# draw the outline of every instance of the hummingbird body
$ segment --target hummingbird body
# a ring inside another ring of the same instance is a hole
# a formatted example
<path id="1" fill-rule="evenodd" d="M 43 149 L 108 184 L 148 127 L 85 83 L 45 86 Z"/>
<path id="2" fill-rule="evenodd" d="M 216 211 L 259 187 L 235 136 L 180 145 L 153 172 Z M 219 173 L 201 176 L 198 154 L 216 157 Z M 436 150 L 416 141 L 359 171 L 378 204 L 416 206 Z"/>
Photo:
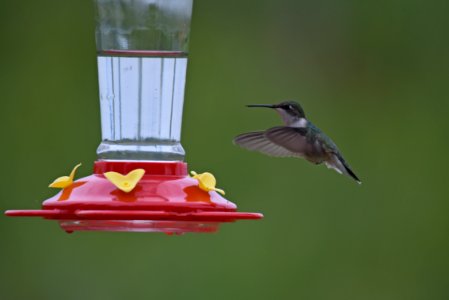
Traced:
<path id="1" fill-rule="evenodd" d="M 347 175 L 351 177 L 359 183 L 361 182 L 351 169 L 344 159 L 334 142 L 317 127 L 306 118 L 303 110 L 299 104 L 293 101 L 287 101 L 272 105 L 248 105 L 248 107 L 265 107 L 275 109 L 280 115 L 283 121 L 284 125 L 271 128 L 264 131 L 251 132 L 242 134 L 238 136 L 234 139 L 234 143 L 249 150 L 258 151 L 270 156 L 283 157 L 301 157 L 315 164 L 319 164 L 323 163 L 329 168 L 335 169 L 338 173 Z"/>

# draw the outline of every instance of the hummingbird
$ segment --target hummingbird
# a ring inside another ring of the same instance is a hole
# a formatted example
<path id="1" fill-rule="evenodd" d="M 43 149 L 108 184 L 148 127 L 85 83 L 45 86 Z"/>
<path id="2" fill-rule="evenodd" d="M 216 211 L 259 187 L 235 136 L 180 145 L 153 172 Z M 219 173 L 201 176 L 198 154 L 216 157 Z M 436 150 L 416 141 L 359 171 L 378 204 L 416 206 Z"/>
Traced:
<path id="1" fill-rule="evenodd" d="M 303 158 L 315 164 L 320 164 L 324 163 L 328 168 L 332 168 L 339 173 L 353 178 L 357 183 L 361 184 L 360 180 L 351 169 L 334 142 L 316 126 L 306 118 L 305 113 L 300 104 L 294 101 L 284 101 L 278 104 L 255 104 L 247 105 L 247 107 L 258 107 L 274 109 L 279 114 L 285 126 L 278 126 L 262 131 L 258 131 L 241 134 L 234 138 L 233 142 L 237 145 L 252 151 L 258 151 L 264 154 L 275 157 L 294 157 Z"/>

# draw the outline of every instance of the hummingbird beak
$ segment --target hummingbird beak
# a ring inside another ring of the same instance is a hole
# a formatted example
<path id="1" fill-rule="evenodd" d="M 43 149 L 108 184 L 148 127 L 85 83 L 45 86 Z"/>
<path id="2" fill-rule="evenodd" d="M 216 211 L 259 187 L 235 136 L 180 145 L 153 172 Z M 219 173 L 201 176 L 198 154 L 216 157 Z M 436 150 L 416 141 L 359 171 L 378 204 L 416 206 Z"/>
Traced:
<path id="1" fill-rule="evenodd" d="M 247 105 L 247 107 L 259 107 L 272 108 L 276 108 L 276 105 L 262 104 L 249 104 L 251 105 Z"/>

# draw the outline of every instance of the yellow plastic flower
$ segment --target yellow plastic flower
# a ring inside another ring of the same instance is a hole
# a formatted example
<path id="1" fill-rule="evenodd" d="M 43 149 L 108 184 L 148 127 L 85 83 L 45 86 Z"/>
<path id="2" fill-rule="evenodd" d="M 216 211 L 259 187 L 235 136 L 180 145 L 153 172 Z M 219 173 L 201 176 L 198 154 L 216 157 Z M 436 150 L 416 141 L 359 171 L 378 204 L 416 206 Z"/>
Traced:
<path id="1" fill-rule="evenodd" d="M 198 175 L 195 171 L 191 171 L 192 176 L 193 178 L 198 180 L 199 185 L 200 189 L 201 189 L 207 192 L 211 191 L 215 191 L 222 194 L 223 195 L 225 195 L 225 192 L 221 189 L 216 188 L 216 180 L 213 174 L 207 172 L 199 174 Z"/>
<path id="2" fill-rule="evenodd" d="M 119 189 L 127 193 L 131 192 L 134 189 L 145 173 L 145 169 L 136 169 L 126 174 L 128 175 L 123 175 L 119 173 L 115 172 L 108 172 L 104 173 L 104 176 Z"/>
<path id="3" fill-rule="evenodd" d="M 49 187 L 54 188 L 61 188 L 63 189 L 73 184 L 73 181 L 76 171 L 82 164 L 80 163 L 74 167 L 69 176 L 62 176 L 54 180 L 49 186 Z"/>

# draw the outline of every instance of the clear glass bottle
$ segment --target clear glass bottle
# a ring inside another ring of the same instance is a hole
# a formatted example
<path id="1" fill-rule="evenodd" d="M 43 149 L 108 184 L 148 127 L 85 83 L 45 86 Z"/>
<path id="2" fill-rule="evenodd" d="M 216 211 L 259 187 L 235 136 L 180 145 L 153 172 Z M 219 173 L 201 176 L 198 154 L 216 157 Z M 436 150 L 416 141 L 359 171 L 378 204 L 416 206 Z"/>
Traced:
<path id="1" fill-rule="evenodd" d="M 95 0 L 96 8 L 96 37 L 98 56 L 98 69 L 101 115 L 102 141 L 97 150 L 99 159 L 122 160 L 160 160 L 171 161 L 184 159 L 185 152 L 180 142 L 185 83 L 188 57 L 187 58 L 192 8 L 192 0 Z"/>

